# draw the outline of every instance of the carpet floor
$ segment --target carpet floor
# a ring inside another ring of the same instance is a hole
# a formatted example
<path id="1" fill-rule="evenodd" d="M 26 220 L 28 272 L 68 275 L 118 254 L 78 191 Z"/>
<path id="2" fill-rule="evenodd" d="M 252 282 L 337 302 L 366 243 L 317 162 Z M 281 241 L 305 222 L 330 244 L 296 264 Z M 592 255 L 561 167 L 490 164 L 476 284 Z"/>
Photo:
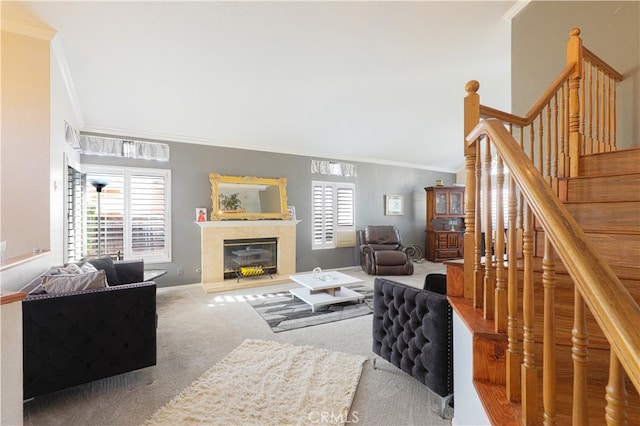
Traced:
<path id="1" fill-rule="evenodd" d="M 367 357 L 349 415 L 354 424 L 379 426 L 394 425 L 450 425 L 451 421 L 438 417 L 429 403 L 430 394 L 424 385 L 372 353 L 372 316 L 368 315 L 274 334 L 269 326 L 246 301 L 246 296 L 284 291 L 298 286 L 293 283 L 265 287 L 207 294 L 199 283 L 158 289 L 157 298 L 158 326 L 157 344 L 158 358 L 156 366 L 107 378 L 40 397 L 24 404 L 24 425 L 140 425 L 215 364 L 226 357 L 246 339 L 262 339 L 360 355 Z M 415 264 L 414 276 L 387 277 L 417 287 L 422 287 L 425 275 L 432 272 L 445 272 L 445 265 L 426 262 Z M 358 267 L 340 270 L 363 280 L 364 285 L 372 289 L 374 277 L 366 275 Z M 377 357 L 377 369 L 373 369 L 372 361 Z"/>

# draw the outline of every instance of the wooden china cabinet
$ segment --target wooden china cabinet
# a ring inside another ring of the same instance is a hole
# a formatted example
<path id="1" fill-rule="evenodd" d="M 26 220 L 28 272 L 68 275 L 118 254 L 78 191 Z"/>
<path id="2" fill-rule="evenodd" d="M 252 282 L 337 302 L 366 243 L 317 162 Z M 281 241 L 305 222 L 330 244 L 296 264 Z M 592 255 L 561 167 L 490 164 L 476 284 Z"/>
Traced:
<path id="1" fill-rule="evenodd" d="M 455 186 L 433 186 L 425 188 L 426 194 L 426 209 L 427 213 L 426 226 L 426 259 L 433 262 L 439 262 L 463 257 L 464 211 L 464 188 Z"/>

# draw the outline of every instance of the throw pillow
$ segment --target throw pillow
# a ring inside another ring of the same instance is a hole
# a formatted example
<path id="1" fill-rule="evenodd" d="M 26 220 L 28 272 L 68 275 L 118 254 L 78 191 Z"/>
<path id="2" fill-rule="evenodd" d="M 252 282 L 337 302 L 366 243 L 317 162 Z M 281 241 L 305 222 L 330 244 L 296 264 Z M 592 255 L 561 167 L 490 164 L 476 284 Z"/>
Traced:
<path id="1" fill-rule="evenodd" d="M 71 263 L 63 267 L 58 268 L 57 271 L 58 274 L 68 274 L 66 275 L 73 274 L 79 274 L 83 273 L 83 270 L 76 264 Z"/>
<path id="2" fill-rule="evenodd" d="M 105 271 L 99 269 L 99 271 L 81 274 L 62 274 L 46 276 L 42 277 L 42 286 L 47 294 L 55 294 L 79 291 L 98 288 L 103 288 L 107 286 L 107 283 L 105 277 Z"/>
<path id="3" fill-rule="evenodd" d="M 87 263 L 89 263 L 99 270 L 104 270 L 106 274 L 107 282 L 109 286 L 119 285 L 120 283 L 113 261 L 109 256 L 103 256 L 98 258 L 88 260 Z"/>
<path id="4" fill-rule="evenodd" d="M 58 267 L 52 267 L 41 275 L 37 277 L 31 281 L 26 285 L 19 290 L 24 293 L 31 294 L 42 294 L 46 293 L 42 285 L 42 277 L 47 276 L 53 275 L 57 273 Z"/>
<path id="5" fill-rule="evenodd" d="M 90 272 L 94 272 L 98 270 L 91 264 L 89 263 L 84 263 L 80 268 L 81 269 L 83 273 Z"/>

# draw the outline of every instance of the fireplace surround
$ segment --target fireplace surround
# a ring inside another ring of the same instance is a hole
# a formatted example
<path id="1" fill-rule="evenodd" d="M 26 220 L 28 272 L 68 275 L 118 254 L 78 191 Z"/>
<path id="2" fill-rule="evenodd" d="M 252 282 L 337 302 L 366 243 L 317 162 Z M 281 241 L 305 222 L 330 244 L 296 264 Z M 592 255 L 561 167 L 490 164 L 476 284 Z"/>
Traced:
<path id="1" fill-rule="evenodd" d="M 296 274 L 296 225 L 301 221 L 295 220 L 230 220 L 222 221 L 197 222 L 201 229 L 201 283 L 206 292 L 210 293 L 235 289 L 248 288 L 289 282 L 289 275 Z M 276 267 L 277 272 L 270 278 L 268 274 L 254 277 L 245 277 L 239 280 L 232 277 L 225 279 L 224 275 L 224 248 L 225 240 L 237 240 L 266 239 L 273 238 L 277 240 Z"/>

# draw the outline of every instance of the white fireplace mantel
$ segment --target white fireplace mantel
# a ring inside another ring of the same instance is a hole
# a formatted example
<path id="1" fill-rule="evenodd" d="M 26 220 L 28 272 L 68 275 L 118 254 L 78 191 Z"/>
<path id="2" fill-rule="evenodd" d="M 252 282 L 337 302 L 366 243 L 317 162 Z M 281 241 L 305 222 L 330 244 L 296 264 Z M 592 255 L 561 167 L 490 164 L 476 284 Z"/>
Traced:
<path id="1" fill-rule="evenodd" d="M 213 292 L 275 284 L 289 281 L 288 276 L 296 273 L 296 225 L 301 221 L 297 220 L 258 220 L 254 221 L 240 220 L 230 220 L 226 221 L 218 221 L 196 222 L 201 228 L 201 249 L 202 285 L 207 292 Z M 253 238 L 276 238 L 278 242 L 277 247 L 277 273 L 270 278 L 268 276 L 243 278 L 238 282 L 234 279 L 224 279 L 224 241 L 234 239 L 251 239 Z"/>

